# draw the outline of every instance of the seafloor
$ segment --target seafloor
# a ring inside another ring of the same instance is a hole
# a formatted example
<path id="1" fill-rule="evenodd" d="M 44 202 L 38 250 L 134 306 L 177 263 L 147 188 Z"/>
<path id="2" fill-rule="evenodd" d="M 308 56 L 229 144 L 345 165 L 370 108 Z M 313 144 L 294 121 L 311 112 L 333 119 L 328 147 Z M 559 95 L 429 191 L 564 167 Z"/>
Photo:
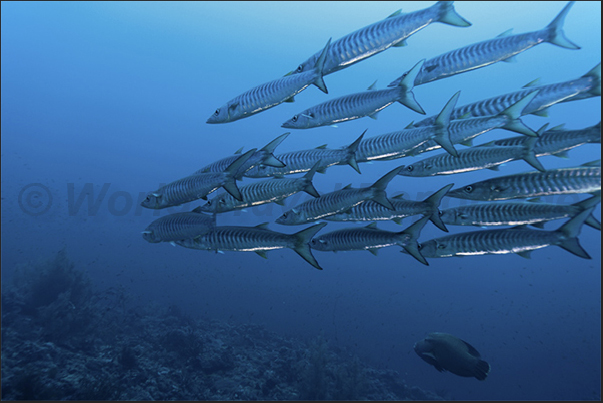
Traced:
<path id="1" fill-rule="evenodd" d="M 176 307 L 132 307 L 124 289 L 96 290 L 83 272 L 76 269 L 62 250 L 50 261 L 18 268 L 13 281 L 2 285 L 2 400 L 383 400 L 442 400 L 437 394 L 407 385 L 396 371 L 371 368 L 345 349 L 333 346 L 320 336 L 308 343 L 273 333 L 256 324 L 231 324 L 223 321 L 194 319 L 185 315 Z"/>

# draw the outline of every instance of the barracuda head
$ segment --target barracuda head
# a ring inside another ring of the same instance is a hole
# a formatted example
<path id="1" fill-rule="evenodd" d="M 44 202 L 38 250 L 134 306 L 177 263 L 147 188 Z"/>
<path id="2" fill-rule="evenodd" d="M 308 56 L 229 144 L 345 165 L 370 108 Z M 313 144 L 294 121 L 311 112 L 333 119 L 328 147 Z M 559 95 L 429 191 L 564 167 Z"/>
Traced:
<path id="1" fill-rule="evenodd" d="M 466 213 L 459 209 L 451 208 L 441 211 L 440 212 L 440 218 L 445 224 L 454 225 L 461 225 L 463 226 L 468 225 L 472 225 L 472 221 L 470 216 Z"/>
<path id="2" fill-rule="evenodd" d="M 145 229 L 142 233 L 142 238 L 151 243 L 158 243 L 162 241 L 155 233 L 154 228 L 153 230 L 153 225 L 151 225 Z"/>
<path id="3" fill-rule="evenodd" d="M 156 192 L 152 192 L 147 195 L 145 199 L 141 202 L 141 206 L 146 208 L 153 209 L 159 209 L 163 208 L 167 206 L 163 197 L 161 193 Z"/>
<path id="4" fill-rule="evenodd" d="M 296 115 L 281 125 L 281 127 L 285 128 L 298 129 L 305 129 L 317 126 L 315 122 L 315 115 L 310 112 L 303 112 Z"/>
<path id="5" fill-rule="evenodd" d="M 460 188 L 449 191 L 446 196 L 451 197 L 465 199 L 482 201 L 503 200 L 513 198 L 513 194 L 514 190 L 486 180 L 481 182 L 474 183 Z"/>
<path id="6" fill-rule="evenodd" d="M 293 209 L 284 213 L 276 219 L 275 223 L 282 225 L 296 225 L 305 223 L 306 221 L 298 210 Z"/>
<path id="7" fill-rule="evenodd" d="M 234 199 L 231 197 L 229 197 L 225 194 L 221 194 L 214 198 L 215 199 L 208 200 L 206 204 L 200 207 L 200 211 L 204 212 L 213 213 L 219 213 L 226 212 L 234 210 Z"/>
<path id="8" fill-rule="evenodd" d="M 239 119 L 243 116 L 237 116 L 237 111 L 238 103 L 233 103 L 229 102 L 216 109 L 215 112 L 207 119 L 206 123 L 210 124 L 225 123 L 231 122 Z"/>
<path id="9" fill-rule="evenodd" d="M 408 165 L 403 166 L 398 175 L 414 177 L 423 176 L 430 167 L 423 161 L 418 161 L 418 162 Z"/>
<path id="10" fill-rule="evenodd" d="M 309 243 L 311 248 L 316 250 L 323 251 L 328 251 L 332 250 L 330 246 L 330 243 L 325 237 L 321 236 L 320 237 L 314 238 Z"/>

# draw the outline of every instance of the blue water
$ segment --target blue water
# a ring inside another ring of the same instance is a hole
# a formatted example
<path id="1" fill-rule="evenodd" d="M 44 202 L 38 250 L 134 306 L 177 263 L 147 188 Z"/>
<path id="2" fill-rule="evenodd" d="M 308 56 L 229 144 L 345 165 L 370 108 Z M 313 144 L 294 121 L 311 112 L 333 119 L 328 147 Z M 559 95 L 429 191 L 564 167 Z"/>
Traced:
<path id="1" fill-rule="evenodd" d="M 331 98 L 365 90 L 375 79 L 381 89 L 420 60 L 497 35 L 512 27 L 515 34 L 542 29 L 559 13 L 564 2 L 455 2 L 456 11 L 473 24 L 469 29 L 434 23 L 409 38 L 407 47 L 391 49 L 325 78 L 329 96 L 311 86 L 290 102 L 224 126 L 204 123 L 217 107 L 254 86 L 284 75 L 322 47 L 330 36 L 334 39 L 386 17 L 400 7 L 406 12 L 422 9 L 432 2 L 359 2 L 41 3 L 3 2 L 1 18 L 2 281 L 9 279 L 15 264 L 47 258 L 66 246 L 69 257 L 101 287 L 122 285 L 142 303 L 177 304 L 190 314 L 240 323 L 259 323 L 278 333 L 309 340 L 322 332 L 330 343 L 352 347 L 361 359 L 377 367 L 396 369 L 407 383 L 457 399 L 600 399 L 601 371 L 601 234 L 584 226 L 579 241 L 593 258 L 585 261 L 554 245 L 534 252 L 530 261 L 515 255 L 430 259 L 428 268 L 394 248 L 382 249 L 376 257 L 366 252 L 329 253 L 313 252 L 324 271 L 314 269 L 290 250 L 269 251 L 267 261 L 252 253 L 217 254 L 145 242 L 139 233 L 161 213 L 139 207 L 140 196 L 241 148 L 261 147 L 285 131 L 280 125 L 298 112 Z M 429 116 L 438 113 L 452 94 L 461 89 L 460 105 L 516 90 L 539 76 L 544 84 L 579 78 L 601 61 L 601 2 L 577 2 L 565 21 L 565 35 L 582 49 L 570 50 L 544 43 L 517 56 L 517 63 L 500 63 L 417 87 L 413 92 Z M 325 143 L 334 148 L 350 144 L 367 128 L 367 137 L 397 130 L 423 117 L 396 103 L 382 111 L 377 120 L 364 118 L 330 127 L 293 131 L 275 153 L 315 147 Z M 451 333 L 473 344 L 493 369 L 484 382 L 435 371 L 412 351 L 413 344 L 432 331 Z M 533 170 L 524 161 L 515 161 L 494 172 L 489 170 L 426 179 L 398 177 L 389 184 L 388 194 L 405 192 L 408 199 L 422 199 L 452 181 L 458 186 L 494 176 Z M 602 118 L 600 97 L 552 106 L 549 117 L 526 116 L 522 120 L 535 130 L 545 123 L 577 129 L 596 124 Z M 426 156 L 360 165 L 362 176 L 347 166 L 335 166 L 313 180 L 319 192 L 325 193 L 349 184 L 366 186 L 394 167 Z M 309 197 L 305 194 L 289 198 L 284 206 L 268 205 L 218 216 L 218 225 L 255 225 L 268 221 L 270 229 L 290 233 L 300 230 L 272 223 L 281 213 Z M 601 145 L 586 144 L 569 152 L 569 160 L 549 156 L 539 158 L 546 168 L 573 166 L 601 158 Z M 477 139 L 476 144 L 516 135 L 498 129 Z M 429 222 L 420 237 L 421 241 L 445 235 Z M 553 202 L 573 203 L 587 196 L 554 197 Z M 382 229 L 401 230 L 395 223 L 379 223 Z M 200 204 L 190 203 L 169 212 L 188 210 Z M 547 223 L 546 230 L 559 228 L 561 220 Z M 330 223 L 331 230 L 355 224 Z M 454 199 L 444 199 L 442 207 L 456 205 Z M 600 204 L 593 213 L 600 219 Z M 402 228 L 415 220 L 405 219 Z"/>

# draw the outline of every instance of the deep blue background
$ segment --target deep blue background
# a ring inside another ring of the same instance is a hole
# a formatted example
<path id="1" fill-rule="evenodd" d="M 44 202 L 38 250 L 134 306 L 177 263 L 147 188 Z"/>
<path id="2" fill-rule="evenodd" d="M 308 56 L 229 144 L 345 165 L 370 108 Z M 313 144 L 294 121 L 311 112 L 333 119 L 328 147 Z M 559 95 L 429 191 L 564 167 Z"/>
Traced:
<path id="1" fill-rule="evenodd" d="M 66 245 L 69 257 L 101 287 L 122 284 L 144 305 L 150 301 L 179 305 L 192 314 L 231 321 L 260 323 L 277 332 L 310 340 L 322 331 L 332 344 L 347 345 L 372 365 L 397 369 L 408 383 L 461 399 L 600 399 L 601 275 L 600 232 L 585 226 L 579 240 L 594 259 L 582 260 L 555 246 L 533 252 L 531 261 L 515 255 L 431 259 L 427 268 L 395 248 L 380 250 L 378 258 L 366 252 L 314 253 L 324 270 L 318 272 L 290 250 L 271 251 L 267 261 L 252 253 L 216 254 L 145 242 L 139 234 L 159 213 L 138 207 L 140 195 L 187 174 L 240 148 L 261 147 L 285 131 L 279 126 L 297 112 L 330 98 L 364 90 L 376 79 L 380 89 L 421 60 L 500 34 L 512 27 L 517 34 L 541 29 L 555 17 L 565 2 L 455 2 L 455 9 L 474 26 L 461 28 L 435 23 L 410 37 L 406 48 L 394 48 L 325 78 L 329 96 L 312 86 L 296 97 L 296 103 L 284 104 L 247 119 L 224 125 L 206 125 L 205 120 L 221 104 L 254 86 L 283 75 L 322 47 L 329 37 L 335 39 L 387 16 L 400 7 L 407 13 L 434 4 L 418 2 L 357 2 L 49 3 L 3 2 L 1 7 L 2 281 L 9 279 L 15 264 L 47 258 Z M 429 115 L 436 114 L 455 91 L 461 90 L 460 105 L 513 91 L 537 77 L 548 84 L 580 77 L 601 61 L 601 2 L 577 2 L 566 19 L 565 33 L 581 50 L 564 49 L 545 43 L 517 56 L 517 63 L 501 63 L 415 88 L 416 98 Z M 485 383 L 436 371 L 412 352 L 413 343 L 433 331 L 449 332 L 472 343 L 493 368 Z M 347 145 L 368 127 L 367 137 L 397 130 L 422 117 L 396 103 L 380 113 L 378 121 L 365 118 L 340 125 L 293 132 L 276 153 L 328 144 L 331 148 Z M 398 177 L 388 186 L 389 195 L 405 192 L 410 199 L 421 199 L 450 182 L 461 185 L 493 176 L 533 170 L 520 160 L 502 167 L 498 174 L 490 170 L 425 179 Z M 597 124 L 602 117 L 599 97 L 552 106 L 549 118 L 529 116 L 523 120 L 535 130 L 546 122 L 575 129 Z M 409 159 L 361 165 L 362 176 L 347 166 L 336 166 L 314 179 L 321 194 L 347 184 L 366 185 Z M 272 220 L 305 198 L 305 194 L 289 198 L 285 207 L 270 205 L 219 216 L 219 225 L 253 225 Z M 571 151 L 567 160 L 554 157 L 540 158 L 546 168 L 572 166 L 600 158 L 600 145 L 586 145 Z M 23 210 L 47 202 L 46 195 L 19 193 L 30 183 L 43 184 L 53 196 L 49 211 L 35 217 Z M 73 204 L 85 192 L 94 200 L 106 189 L 96 208 Z M 484 135 L 476 143 L 516 135 L 499 130 Z M 420 240 L 445 235 L 429 222 Z M 573 203 L 587 196 L 547 198 L 557 203 Z M 406 218 L 402 228 L 393 223 L 381 223 L 379 228 L 399 230 L 413 222 Z M 291 233 L 300 229 L 269 224 L 271 229 Z M 328 231 L 355 224 L 330 223 Z M 547 223 L 546 230 L 557 229 L 562 221 Z M 170 211 L 191 210 L 197 202 Z M 444 198 L 443 208 L 459 202 Z"/>

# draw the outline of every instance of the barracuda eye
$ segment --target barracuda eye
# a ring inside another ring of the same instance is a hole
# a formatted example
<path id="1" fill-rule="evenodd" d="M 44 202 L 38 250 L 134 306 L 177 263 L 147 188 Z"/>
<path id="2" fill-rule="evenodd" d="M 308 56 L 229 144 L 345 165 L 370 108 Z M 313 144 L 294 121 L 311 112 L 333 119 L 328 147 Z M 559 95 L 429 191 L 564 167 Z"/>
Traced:
<path id="1" fill-rule="evenodd" d="M 422 249 L 422 244 L 418 243 L 417 245 L 417 249 L 420 250 Z"/>
<path id="2" fill-rule="evenodd" d="M 216 109 L 215 113 L 214 111 L 214 116 L 219 116 L 220 112 L 220 109 Z"/>
<path id="3" fill-rule="evenodd" d="M 220 198 L 219 203 L 223 205 L 226 204 L 226 200 L 225 199 L 221 199 Z"/>
<path id="4" fill-rule="evenodd" d="M 439 249 L 445 249 L 446 247 L 446 245 L 444 244 L 438 244 L 437 247 Z"/>
<path id="5" fill-rule="evenodd" d="M 282 216 L 282 218 L 287 218 L 288 214 L 289 213 L 284 213 Z"/>
<path id="6" fill-rule="evenodd" d="M 406 169 L 408 172 L 412 172 L 414 168 L 412 165 L 410 165 L 406 167 Z"/>
<path id="7" fill-rule="evenodd" d="M 296 114 L 291 120 L 294 122 L 296 122 L 298 120 L 298 116 Z"/>
<path id="8" fill-rule="evenodd" d="M 207 206 L 211 206 L 212 202 L 211 200 L 208 200 L 206 204 Z"/>
<path id="9" fill-rule="evenodd" d="M 303 70 L 303 65 L 300 64 L 297 68 L 296 71 L 298 72 L 302 72 Z"/>
<path id="10" fill-rule="evenodd" d="M 471 193 L 473 190 L 473 186 L 469 185 L 464 188 L 464 189 L 467 193 Z"/>
<path id="11" fill-rule="evenodd" d="M 443 215 L 443 212 L 440 210 L 438 210 L 438 215 L 441 216 Z"/>

